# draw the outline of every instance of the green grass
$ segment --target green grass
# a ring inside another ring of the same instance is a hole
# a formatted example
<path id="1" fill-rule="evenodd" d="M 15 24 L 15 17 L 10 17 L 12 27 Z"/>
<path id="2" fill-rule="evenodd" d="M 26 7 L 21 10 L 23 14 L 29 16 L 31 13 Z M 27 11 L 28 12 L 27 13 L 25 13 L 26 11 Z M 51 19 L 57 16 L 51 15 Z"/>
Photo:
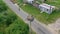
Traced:
<path id="1" fill-rule="evenodd" d="M 56 20 L 56 19 L 60 18 L 60 11 L 55 10 L 52 14 L 48 15 L 50 14 L 42 13 L 40 13 L 40 10 L 35 7 L 31 6 L 33 5 L 27 4 L 24 6 L 23 7 L 23 2 L 21 8 L 26 12 L 34 16 L 36 19 L 45 24 L 49 24 L 55 22 Z M 57 1 L 58 1 L 59 0 L 57 0 Z"/>
<path id="2" fill-rule="evenodd" d="M 46 3 L 57 7 L 60 7 L 60 0 L 47 0 Z"/>
<path id="3" fill-rule="evenodd" d="M 55 7 L 60 7 L 60 0 L 47 0 L 46 3 L 50 5 L 57 6 Z M 37 0 L 40 2 L 41 2 L 41 0 Z"/>

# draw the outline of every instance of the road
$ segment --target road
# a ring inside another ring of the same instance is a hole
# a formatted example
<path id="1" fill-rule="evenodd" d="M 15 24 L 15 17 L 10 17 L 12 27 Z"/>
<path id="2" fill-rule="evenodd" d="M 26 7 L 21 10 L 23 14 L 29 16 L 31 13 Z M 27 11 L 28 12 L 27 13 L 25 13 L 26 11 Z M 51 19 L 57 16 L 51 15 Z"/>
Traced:
<path id="1" fill-rule="evenodd" d="M 38 34 L 51 34 L 53 33 L 48 30 L 50 29 L 47 29 L 47 27 L 39 22 L 39 21 L 35 19 L 31 24 L 33 30 Z M 3 0 L 9 7 L 11 9 L 20 17 L 27 23 L 29 24 L 29 23 L 26 19 L 26 18 L 28 15 L 28 13 L 24 12 L 20 7 L 20 11 L 19 12 L 19 8 L 9 0 Z"/>

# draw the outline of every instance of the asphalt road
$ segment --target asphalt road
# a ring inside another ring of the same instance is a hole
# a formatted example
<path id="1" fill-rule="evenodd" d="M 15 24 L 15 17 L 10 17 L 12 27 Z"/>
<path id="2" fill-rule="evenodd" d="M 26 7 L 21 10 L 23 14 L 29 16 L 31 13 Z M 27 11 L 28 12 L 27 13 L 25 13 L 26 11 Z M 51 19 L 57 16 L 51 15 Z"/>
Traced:
<path id="1" fill-rule="evenodd" d="M 35 19 L 31 24 L 33 30 L 38 34 L 52 34 L 52 33 L 50 30 L 49 32 L 49 28 L 48 30 L 46 26 L 42 24 L 38 21 Z M 20 11 L 18 7 L 9 0 L 3 0 L 9 7 L 11 9 L 20 17 L 27 23 L 29 24 L 29 22 L 27 21 L 26 20 L 27 15 L 28 17 L 28 13 L 24 12 L 20 7 Z"/>

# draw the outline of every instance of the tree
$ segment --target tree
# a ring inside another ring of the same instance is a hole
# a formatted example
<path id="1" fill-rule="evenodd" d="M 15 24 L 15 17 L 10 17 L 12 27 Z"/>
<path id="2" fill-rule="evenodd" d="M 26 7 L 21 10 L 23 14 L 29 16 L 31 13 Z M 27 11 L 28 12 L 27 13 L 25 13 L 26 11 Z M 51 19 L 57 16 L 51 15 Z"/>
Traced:
<path id="1" fill-rule="evenodd" d="M 7 28 L 6 28 L 5 32 L 6 30 L 6 34 L 28 34 L 29 33 L 29 29 L 28 25 L 23 22 L 19 20 L 16 20 L 18 21 L 14 21 L 16 22 L 12 24 Z"/>
<path id="2" fill-rule="evenodd" d="M 5 16 L 7 16 L 6 21 L 6 25 L 8 26 L 16 20 L 17 18 L 16 14 L 11 13 L 7 13 L 9 14 Z"/>
<path id="3" fill-rule="evenodd" d="M 7 7 L 5 3 L 3 2 L 1 1 L 3 0 L 0 0 L 0 12 L 8 10 L 7 9 Z"/>

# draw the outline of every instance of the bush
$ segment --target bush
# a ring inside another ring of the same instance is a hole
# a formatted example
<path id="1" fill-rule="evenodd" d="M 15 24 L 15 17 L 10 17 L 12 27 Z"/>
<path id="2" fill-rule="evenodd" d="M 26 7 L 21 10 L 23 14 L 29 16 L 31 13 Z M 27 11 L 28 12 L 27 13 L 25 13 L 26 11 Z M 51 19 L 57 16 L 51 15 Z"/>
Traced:
<path id="1" fill-rule="evenodd" d="M 1 1 L 3 0 L 0 0 L 0 12 L 8 10 L 7 9 L 7 7 L 5 3 L 3 2 Z"/>
<path id="2" fill-rule="evenodd" d="M 6 28 L 5 32 L 7 33 L 5 34 L 28 34 L 29 32 L 29 28 L 27 24 L 26 24 L 21 20 L 16 20 L 16 21 L 7 28 Z"/>

